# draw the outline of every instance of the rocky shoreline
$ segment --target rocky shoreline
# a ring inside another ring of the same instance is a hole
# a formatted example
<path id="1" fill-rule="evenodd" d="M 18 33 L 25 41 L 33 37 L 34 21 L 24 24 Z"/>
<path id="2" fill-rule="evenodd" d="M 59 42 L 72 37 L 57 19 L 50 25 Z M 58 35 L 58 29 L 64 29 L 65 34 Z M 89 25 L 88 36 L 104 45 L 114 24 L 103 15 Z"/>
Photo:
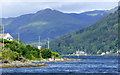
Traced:
<path id="1" fill-rule="evenodd" d="M 31 60 L 26 62 L 15 61 L 8 63 L 0 63 L 0 69 L 11 68 L 15 68 L 28 67 L 35 67 L 48 66 L 44 63 L 47 62 L 65 62 L 70 61 L 83 60 L 81 59 L 60 59 L 50 60 L 52 59 L 46 60 L 45 59 L 40 61 L 37 61 L 33 60 L 35 61 Z M 36 63 L 43 63 L 41 64 L 34 64 Z"/>
<path id="2" fill-rule="evenodd" d="M 11 68 L 15 68 L 28 67 L 35 67 L 48 66 L 43 63 L 44 64 L 28 64 L 24 63 L 22 64 L 2 64 L 2 66 L 0 66 L 0 69 Z"/>

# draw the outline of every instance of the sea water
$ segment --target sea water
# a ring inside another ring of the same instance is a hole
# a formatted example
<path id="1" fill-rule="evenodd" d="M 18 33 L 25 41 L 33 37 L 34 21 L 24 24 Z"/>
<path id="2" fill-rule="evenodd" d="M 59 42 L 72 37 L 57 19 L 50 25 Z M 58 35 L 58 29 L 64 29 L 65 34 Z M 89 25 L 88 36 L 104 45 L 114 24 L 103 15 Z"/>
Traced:
<path id="1" fill-rule="evenodd" d="M 119 73 L 118 70 L 118 56 L 62 56 L 64 57 L 74 59 L 84 59 L 82 60 L 73 61 L 61 62 L 54 62 L 44 63 L 48 65 L 49 66 L 37 67 L 33 67 L 29 68 L 31 67 L 27 68 L 29 67 L 23 68 L 16 68 L 2 69 L 2 73 L 4 74 L 5 73 L 15 73 L 19 74 L 22 73 L 33 73 L 31 74 L 38 73 L 109 73 L 113 74 L 115 73 Z M 34 63 L 37 64 L 42 64 L 40 63 Z"/>

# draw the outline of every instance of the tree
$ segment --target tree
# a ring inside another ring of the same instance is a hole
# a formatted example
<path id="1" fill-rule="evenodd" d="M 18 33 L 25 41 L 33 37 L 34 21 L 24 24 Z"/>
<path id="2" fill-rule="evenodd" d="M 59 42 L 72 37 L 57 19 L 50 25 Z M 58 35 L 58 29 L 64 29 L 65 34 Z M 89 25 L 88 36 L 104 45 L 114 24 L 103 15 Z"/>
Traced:
<path id="1" fill-rule="evenodd" d="M 42 50 L 41 53 L 42 58 L 47 59 L 47 58 L 51 58 L 52 54 L 51 50 L 47 49 L 46 50 Z"/>
<path id="2" fill-rule="evenodd" d="M 98 50 L 97 54 L 100 54 L 98 55 L 102 54 L 102 50 Z"/>
<path id="3" fill-rule="evenodd" d="M 52 51 L 52 55 L 55 55 L 55 57 L 59 57 L 59 54 L 55 52 Z"/>
<path id="4" fill-rule="evenodd" d="M 2 28 L 0 24 L 0 31 L 2 30 Z M 1 33 L 1 32 L 0 33 Z"/>

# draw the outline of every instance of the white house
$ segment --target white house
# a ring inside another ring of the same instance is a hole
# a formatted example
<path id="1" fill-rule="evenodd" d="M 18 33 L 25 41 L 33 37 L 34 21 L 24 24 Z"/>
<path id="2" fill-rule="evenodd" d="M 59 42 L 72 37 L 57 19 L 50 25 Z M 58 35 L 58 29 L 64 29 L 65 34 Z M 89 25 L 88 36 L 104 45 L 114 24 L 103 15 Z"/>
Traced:
<path id="1" fill-rule="evenodd" d="M 110 54 L 111 52 L 112 51 L 107 51 L 106 54 Z"/>
<path id="2" fill-rule="evenodd" d="M 11 41 L 13 40 L 13 37 L 8 33 L 3 33 L 5 34 L 0 34 L 0 38 L 3 38 L 8 40 Z"/>
<path id="3" fill-rule="evenodd" d="M 79 51 L 79 48 L 77 52 L 76 50 L 76 55 L 84 55 L 87 54 L 83 51 Z"/>
<path id="4" fill-rule="evenodd" d="M 120 50 L 116 50 L 118 51 L 116 52 L 120 54 Z"/>
<path id="5" fill-rule="evenodd" d="M 103 51 L 101 55 L 105 55 L 105 51 L 104 53 Z"/>

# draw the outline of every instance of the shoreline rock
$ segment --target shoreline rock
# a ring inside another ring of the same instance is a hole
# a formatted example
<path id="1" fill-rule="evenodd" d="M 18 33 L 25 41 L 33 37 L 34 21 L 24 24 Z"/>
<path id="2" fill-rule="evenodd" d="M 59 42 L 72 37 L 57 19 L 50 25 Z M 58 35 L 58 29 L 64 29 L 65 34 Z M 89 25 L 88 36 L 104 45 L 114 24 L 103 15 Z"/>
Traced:
<path id="1" fill-rule="evenodd" d="M 84 60 L 82 59 L 61 59 L 49 60 L 44 60 L 46 59 L 39 61 L 29 61 L 33 63 L 37 63 L 50 62 L 62 62 L 73 61 L 80 60 Z"/>
<path id="2" fill-rule="evenodd" d="M 0 69 L 11 68 L 15 68 L 28 67 L 36 67 L 47 66 L 47 65 L 43 63 L 44 64 L 37 64 L 29 63 L 31 64 L 26 63 L 18 64 L 10 64 L 6 63 L 8 64 L 0 64 Z"/>
<path id="3" fill-rule="evenodd" d="M 45 63 L 52 62 L 65 62 L 70 61 L 83 60 L 81 59 L 62 59 L 48 60 L 44 60 L 46 59 L 39 61 L 34 60 L 36 61 L 31 60 L 27 62 L 14 61 L 10 63 L 1 63 L 0 65 L 0 69 L 11 68 L 15 68 L 28 67 L 35 67 L 48 66 L 44 63 L 47 62 Z M 41 64 L 33 64 L 35 63 L 43 63 Z"/>

